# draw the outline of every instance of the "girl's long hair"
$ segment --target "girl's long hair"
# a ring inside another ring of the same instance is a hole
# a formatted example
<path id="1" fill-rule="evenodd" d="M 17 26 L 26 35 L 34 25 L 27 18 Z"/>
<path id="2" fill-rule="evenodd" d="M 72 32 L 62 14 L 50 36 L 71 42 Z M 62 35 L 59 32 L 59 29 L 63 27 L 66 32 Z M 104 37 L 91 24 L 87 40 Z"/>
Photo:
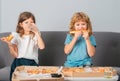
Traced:
<path id="1" fill-rule="evenodd" d="M 20 34 L 21 38 L 23 36 L 24 32 L 24 31 L 23 27 L 20 26 L 20 22 L 21 23 L 26 20 L 30 18 L 32 18 L 34 23 L 35 23 L 35 19 L 34 15 L 30 12 L 24 12 L 22 13 L 21 13 L 18 19 L 17 28 L 16 27 L 16 32 Z M 31 31 L 30 33 L 34 35 L 33 31 L 32 33 Z"/>

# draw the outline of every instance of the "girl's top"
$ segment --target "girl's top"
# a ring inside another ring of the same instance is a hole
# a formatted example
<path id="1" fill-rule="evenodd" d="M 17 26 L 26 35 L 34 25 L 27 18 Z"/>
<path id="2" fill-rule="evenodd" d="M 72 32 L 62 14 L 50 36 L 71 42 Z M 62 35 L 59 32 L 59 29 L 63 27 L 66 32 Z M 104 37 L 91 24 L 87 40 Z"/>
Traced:
<path id="1" fill-rule="evenodd" d="M 85 40 L 81 35 L 76 42 L 76 43 L 73 48 L 71 52 L 67 55 L 67 61 L 65 62 L 65 66 L 69 66 L 67 67 L 71 66 L 69 67 L 80 66 L 86 65 L 89 64 L 87 65 L 91 64 L 91 59 L 87 52 L 87 48 Z M 69 34 L 68 33 L 65 41 L 65 44 L 68 44 L 72 41 L 73 37 L 73 36 Z M 89 38 L 90 38 L 90 41 L 92 45 L 96 47 L 96 43 L 95 38 L 92 34 Z"/>
<path id="2" fill-rule="evenodd" d="M 29 35 L 24 35 L 23 37 L 19 37 L 21 36 L 17 33 L 15 32 L 12 32 L 13 38 L 11 41 L 12 44 L 16 44 L 18 48 L 18 54 L 17 58 L 24 58 L 28 59 L 35 60 L 36 63 L 38 63 L 38 49 L 37 42 L 37 38 L 35 35 L 33 38 Z"/>

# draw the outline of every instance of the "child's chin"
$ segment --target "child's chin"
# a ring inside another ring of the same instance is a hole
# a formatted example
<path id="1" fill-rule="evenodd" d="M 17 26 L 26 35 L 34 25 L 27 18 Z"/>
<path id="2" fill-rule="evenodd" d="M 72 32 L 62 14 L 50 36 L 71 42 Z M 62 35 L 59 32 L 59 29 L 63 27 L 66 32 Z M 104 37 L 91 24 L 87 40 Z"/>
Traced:
<path id="1" fill-rule="evenodd" d="M 32 31 L 30 28 L 28 31 Z"/>

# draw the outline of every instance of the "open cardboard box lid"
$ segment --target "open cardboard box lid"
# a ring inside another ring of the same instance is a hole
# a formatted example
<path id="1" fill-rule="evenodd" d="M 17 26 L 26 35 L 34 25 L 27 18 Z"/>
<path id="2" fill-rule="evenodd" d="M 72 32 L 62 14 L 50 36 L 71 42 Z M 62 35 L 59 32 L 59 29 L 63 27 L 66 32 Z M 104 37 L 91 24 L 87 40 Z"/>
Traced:
<path id="1" fill-rule="evenodd" d="M 27 70 L 30 70 L 33 71 L 31 70 L 35 71 L 39 71 L 40 70 L 41 72 L 41 69 L 45 69 L 49 71 L 50 70 L 53 70 L 54 71 L 55 69 L 57 71 L 59 67 L 53 66 L 20 66 L 16 68 L 12 76 L 12 81 L 64 81 L 64 77 L 56 78 L 51 77 L 51 74 L 50 73 L 46 73 L 42 74 L 41 73 L 31 74 L 27 73 Z M 52 71 L 50 71 L 51 73 Z"/>
<path id="2" fill-rule="evenodd" d="M 88 67 L 84 68 L 78 67 L 75 67 L 71 68 L 63 68 L 63 70 L 62 71 L 65 77 L 111 77 L 117 75 L 117 71 L 111 67 Z"/>

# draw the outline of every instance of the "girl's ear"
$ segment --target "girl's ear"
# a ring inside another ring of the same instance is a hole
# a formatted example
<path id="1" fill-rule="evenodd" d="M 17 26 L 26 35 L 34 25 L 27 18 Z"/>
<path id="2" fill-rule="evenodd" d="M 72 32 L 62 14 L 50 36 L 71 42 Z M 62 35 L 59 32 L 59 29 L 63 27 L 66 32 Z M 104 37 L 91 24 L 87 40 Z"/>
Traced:
<path id="1" fill-rule="evenodd" d="M 22 27 L 22 23 L 19 23 L 19 26 Z"/>

